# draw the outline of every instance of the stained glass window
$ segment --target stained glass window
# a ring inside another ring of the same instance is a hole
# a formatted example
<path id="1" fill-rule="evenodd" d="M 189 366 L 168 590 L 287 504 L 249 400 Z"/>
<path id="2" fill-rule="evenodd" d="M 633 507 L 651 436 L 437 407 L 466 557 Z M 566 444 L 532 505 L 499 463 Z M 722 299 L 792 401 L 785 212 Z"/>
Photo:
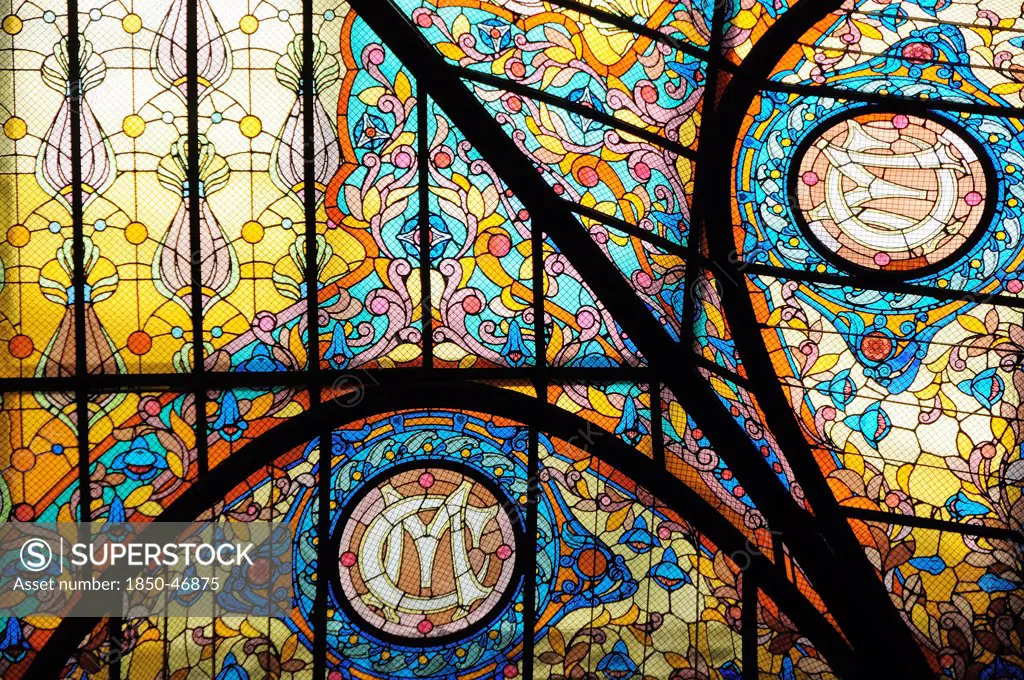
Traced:
<path id="1" fill-rule="evenodd" d="M 0 616 L 0 678 L 416 679 L 703 680 L 874 678 L 1024 679 L 1024 317 L 1024 102 L 1024 9 L 1005 0 L 66 0 L 0 1 L 0 522 L 279 522 L 289 529 L 291 565 L 265 559 L 246 576 L 284 592 L 291 607 L 280 616 Z"/>

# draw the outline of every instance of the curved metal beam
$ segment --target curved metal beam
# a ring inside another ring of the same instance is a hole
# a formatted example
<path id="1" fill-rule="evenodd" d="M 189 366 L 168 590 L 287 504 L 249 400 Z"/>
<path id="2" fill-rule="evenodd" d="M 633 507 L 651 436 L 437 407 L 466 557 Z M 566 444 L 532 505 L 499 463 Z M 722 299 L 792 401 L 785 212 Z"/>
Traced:
<path id="1" fill-rule="evenodd" d="M 932 672 L 908 626 L 904 623 L 852 531 L 822 473 L 784 393 L 762 337 L 743 272 L 738 272 L 737 280 L 722 281 L 724 309 L 749 378 L 768 425 L 783 448 L 816 514 L 815 520 L 844 570 L 833 578 L 849 583 L 850 603 L 870 631 L 851 629 L 842 624 L 860 655 L 877 659 L 877 671 L 901 677 L 926 677 Z M 706 229 L 713 260 L 726 271 L 731 269 L 730 259 L 734 246 L 732 234 L 732 190 L 733 152 L 746 112 L 784 55 L 798 39 L 817 22 L 842 5 L 843 0 L 802 0 L 785 13 L 754 46 L 737 76 L 726 88 L 712 122 L 711 145 L 718 151 L 702 169 L 709 180 L 704 188 L 709 192 L 709 223 L 719 227 Z"/>
<path id="2" fill-rule="evenodd" d="M 846 551 L 845 559 L 859 562 L 861 568 L 851 571 L 845 562 L 837 557 L 810 514 L 797 504 L 753 444 L 720 403 L 719 398 L 695 368 L 688 348 L 682 352 L 580 225 L 564 201 L 559 199 L 498 123 L 458 79 L 454 78 L 440 54 L 389 0 L 350 0 L 350 5 L 413 74 L 421 88 L 426 91 L 530 211 L 536 226 L 546 231 L 626 332 L 702 429 L 708 433 L 714 445 L 772 526 L 783 532 L 792 553 L 859 654 L 855 671 L 865 676 L 892 673 L 892 677 L 906 677 L 901 670 L 908 664 L 890 661 L 891 652 L 909 653 L 900 642 L 885 639 L 890 626 L 879 627 L 875 622 L 895 613 L 889 604 L 889 611 L 879 611 L 879 604 L 885 595 L 863 552 Z M 798 24 L 809 13 L 798 5 L 782 17 L 794 16 L 784 27 Z M 732 140 L 715 148 L 732 148 Z"/>
<path id="3" fill-rule="evenodd" d="M 410 390 L 397 374 L 387 383 L 366 391 L 357 405 L 337 400 L 322 403 L 320 419 L 307 412 L 275 427 L 220 464 L 178 497 L 156 520 L 162 522 L 191 522 L 227 490 L 236 487 L 255 471 L 309 440 L 312 434 L 325 428 L 334 429 L 357 420 L 390 411 L 417 408 L 447 408 L 481 412 L 522 422 L 523 413 L 537 413 L 534 427 L 560 440 L 578 440 L 582 432 L 596 442 L 587 452 L 625 474 L 654 495 L 662 504 L 678 513 L 729 555 L 740 551 L 752 557 L 746 574 L 751 575 L 762 590 L 771 597 L 838 670 L 853 666 L 851 649 L 828 622 L 786 578 L 784 571 L 761 554 L 750 555 L 746 537 L 678 478 L 666 474 L 654 462 L 616 437 L 578 416 L 524 394 L 484 384 L 458 381 Z M 27 678 L 56 678 L 75 649 L 96 625 L 100 618 L 64 618 L 29 668 Z"/>
<path id="4" fill-rule="evenodd" d="M 686 54 L 708 61 L 718 62 L 726 68 L 735 67 L 732 63 L 718 54 L 685 42 L 665 33 L 658 29 L 635 21 L 624 15 L 620 15 L 595 7 L 590 4 L 576 0 L 548 0 L 551 5 L 555 7 L 574 11 L 598 21 L 647 38 L 655 42 L 665 44 Z M 716 7 L 727 3 L 715 3 Z"/>

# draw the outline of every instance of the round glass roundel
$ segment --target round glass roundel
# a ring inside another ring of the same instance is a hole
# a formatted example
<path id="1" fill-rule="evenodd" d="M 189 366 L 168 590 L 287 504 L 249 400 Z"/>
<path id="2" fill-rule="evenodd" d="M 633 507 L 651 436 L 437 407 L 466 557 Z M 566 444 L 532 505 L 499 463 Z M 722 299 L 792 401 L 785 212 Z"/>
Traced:
<path id="1" fill-rule="evenodd" d="M 368 485 L 367 492 L 346 507 L 337 531 L 338 580 L 347 608 L 378 634 L 422 641 L 458 635 L 484 621 L 501 604 L 515 580 L 517 544 L 510 503 L 498 489 L 468 468 L 451 468 L 420 465 L 389 473 Z"/>
<path id="2" fill-rule="evenodd" d="M 796 199 L 798 220 L 823 252 L 861 269 L 910 274 L 938 265 L 958 254 L 980 236 L 989 193 L 987 176 L 981 160 L 984 151 L 952 128 L 937 120 L 902 113 L 870 112 L 830 121 L 809 137 L 805 148 L 798 152 L 790 182 Z"/>

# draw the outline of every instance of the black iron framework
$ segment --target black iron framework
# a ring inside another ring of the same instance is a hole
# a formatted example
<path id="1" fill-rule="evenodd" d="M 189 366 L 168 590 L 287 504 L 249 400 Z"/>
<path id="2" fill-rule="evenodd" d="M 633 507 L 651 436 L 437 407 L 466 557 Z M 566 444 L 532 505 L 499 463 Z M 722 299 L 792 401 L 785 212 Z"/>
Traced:
<path id="1" fill-rule="evenodd" d="M 661 392 L 669 388 L 711 441 L 781 538 L 773 559 L 756 553 L 743 576 L 743 677 L 757 678 L 757 592 L 763 592 L 782 608 L 845 677 L 926 677 L 928 666 L 851 531 L 848 520 L 854 518 L 1018 539 L 1011 531 L 968 529 L 955 523 L 841 509 L 827 486 L 772 369 L 743 280 L 747 274 L 773 275 L 794 280 L 829 282 L 839 277 L 750 265 L 738 272 L 731 256 L 730 154 L 749 104 L 761 90 L 835 96 L 929 112 L 937 109 L 1009 116 L 1024 114 L 990 107 L 858 94 L 827 87 L 792 86 L 768 81 L 769 71 L 814 22 L 840 6 L 842 0 L 800 0 L 757 43 L 741 67 L 720 54 L 728 3 L 716 2 L 710 50 L 681 44 L 658 30 L 572 0 L 550 3 L 663 43 L 704 61 L 707 76 L 698 152 L 595 111 L 507 81 L 447 64 L 389 0 L 350 0 L 350 4 L 415 77 L 419 129 L 418 165 L 421 178 L 427 174 L 427 123 L 435 107 L 447 115 L 535 217 L 533 237 L 533 314 L 536 366 L 516 369 L 441 369 L 433 366 L 429 274 L 430 214 L 425 180 L 420 182 L 419 205 L 424 367 L 350 372 L 329 370 L 320 365 L 313 143 L 305 146 L 306 370 L 292 373 L 210 373 L 202 360 L 201 256 L 191 255 L 193 359 L 190 373 L 116 375 L 90 371 L 84 335 L 84 247 L 81 181 L 78 1 L 67 1 L 72 109 L 73 217 L 76 354 L 75 375 L 6 380 L 5 390 L 74 392 L 78 419 L 79 498 L 90 499 L 89 398 L 110 391 L 169 389 L 191 393 L 195 400 L 199 476 L 159 519 L 188 522 L 203 505 L 289 449 L 313 438 L 320 441 L 319 500 L 330 499 L 329 475 L 325 473 L 333 428 L 386 410 L 422 407 L 472 408 L 528 424 L 530 472 L 536 473 L 538 432 L 569 439 L 585 428 L 600 435 L 589 451 L 604 464 L 624 471 L 728 553 L 747 552 L 744 536 L 682 482 L 666 472 L 661 427 Z M 635 136 L 697 162 L 690 243 L 685 248 L 617 219 L 559 199 L 469 89 L 473 84 L 510 90 Z M 718 271 L 727 315 L 749 375 L 743 379 L 691 353 L 692 329 L 685 327 L 681 343 L 671 339 L 579 224 L 578 215 L 592 218 L 685 258 L 690 278 L 684 318 L 694 318 L 694 282 L 706 271 Z M 546 234 L 558 247 L 646 357 L 648 366 L 607 369 L 576 369 L 545 366 L 542 245 Z M 244 452 L 209 470 L 205 402 L 214 390 L 286 386 L 306 389 L 311 408 L 248 444 Z M 655 453 L 650 460 L 611 435 L 544 401 L 549 385 L 568 381 L 638 383 L 650 390 Z M 705 370 L 752 390 L 816 512 L 813 516 L 798 506 L 707 383 Z M 99 621 L 66 618 L 34 662 L 29 677 L 54 677 Z M 198 187 L 197 2 L 188 0 L 188 186 Z M 313 140 L 313 9 L 311 0 L 303 0 L 301 92 L 304 136 Z M 951 298 L 951 291 L 909 285 L 859 272 L 841 280 L 847 285 Z M 797 589 L 782 552 L 787 551 L 808 575 L 843 635 Z M 329 541 L 321 539 L 314 628 L 327 620 Z M 326 678 L 326 635 L 315 637 L 313 678 Z M 191 200 L 189 218 L 192 250 L 199 250 L 199 201 Z M 533 627 L 535 585 L 525 580 L 526 630 Z M 358 404 L 322 396 L 355 385 L 362 392 Z M 533 638 L 526 635 L 522 674 L 532 678 Z M 535 489 L 528 504 L 527 535 L 536 532 Z M 500 388 L 497 383 L 531 386 L 538 398 Z M 329 536 L 329 512 L 317 514 L 318 535 Z M 1023 301 L 995 296 L 988 301 L 1024 309 Z M 534 554 L 527 550 L 524 574 L 535 573 Z M 81 519 L 89 519 L 88 501 L 79 504 Z M 107 623 L 112 635 L 120 633 L 120 620 Z M 120 665 L 112 666 L 112 677 L 120 677 Z"/>

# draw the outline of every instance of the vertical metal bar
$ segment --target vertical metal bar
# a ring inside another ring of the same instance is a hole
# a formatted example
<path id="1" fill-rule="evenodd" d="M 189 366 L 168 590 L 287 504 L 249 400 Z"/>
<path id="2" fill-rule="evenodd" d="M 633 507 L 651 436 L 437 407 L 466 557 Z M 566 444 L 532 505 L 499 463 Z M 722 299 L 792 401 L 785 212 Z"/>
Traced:
<path id="1" fill-rule="evenodd" d="M 316 92 L 314 56 L 313 0 L 302 0 L 302 68 L 300 96 L 302 101 L 304 171 L 303 190 L 305 241 L 305 263 L 307 344 L 310 409 L 315 419 L 321 409 L 322 395 L 320 350 L 318 254 L 317 241 L 316 149 L 314 144 Z M 313 680 L 324 680 L 327 676 L 327 643 L 326 624 L 327 620 L 329 545 L 327 538 L 330 528 L 330 477 L 331 445 L 330 429 L 320 424 L 316 433 L 317 449 L 317 553 L 316 568 L 317 578 L 315 600 L 313 604 Z"/>
<path id="2" fill-rule="evenodd" d="M 110 658 L 109 671 L 109 680 L 118 680 L 122 677 L 121 668 L 121 656 L 127 652 L 124 639 L 123 625 L 124 621 L 120 616 L 111 616 L 108 620 L 108 637 Z"/>
<path id="3" fill-rule="evenodd" d="M 536 376 L 533 385 L 536 392 L 537 413 L 533 417 L 529 434 L 526 545 L 527 554 L 525 561 L 523 674 L 524 680 L 533 680 L 535 665 L 535 643 L 534 634 L 537 618 L 536 583 L 537 579 L 537 537 L 538 518 L 541 490 L 539 477 L 540 471 L 540 459 L 538 425 L 542 408 L 547 399 L 548 382 L 544 317 L 545 299 L 543 280 L 543 233 L 536 220 L 537 216 L 530 214 L 531 259 L 532 303 Z M 519 217 L 510 215 L 511 220 Z"/>
<path id="4" fill-rule="evenodd" d="M 208 447 L 207 403 L 208 397 L 203 337 L 202 271 L 201 232 L 199 151 L 198 36 L 198 0 L 186 0 L 186 82 L 187 144 L 186 173 L 189 227 L 190 233 L 190 301 L 193 330 L 192 345 L 192 374 L 195 386 L 194 392 L 197 469 L 199 478 L 205 477 L 209 470 Z M 212 674 L 217 667 L 216 645 L 214 641 L 210 667 Z M 215 626 L 212 635 L 216 637 Z"/>
<path id="5" fill-rule="evenodd" d="M 85 314 L 84 225 L 83 216 L 81 130 L 82 65 L 80 61 L 79 9 L 77 0 L 69 0 L 67 7 L 68 13 L 68 93 L 70 108 L 70 153 L 72 169 L 71 204 L 73 269 L 72 274 L 75 356 L 74 374 L 77 378 L 75 392 L 76 414 L 76 433 L 78 453 L 79 521 L 86 522 L 91 521 L 91 502 L 88 401 Z"/>
<path id="6" fill-rule="evenodd" d="M 191 313 L 193 328 L 193 362 L 192 371 L 195 381 L 195 420 L 198 472 L 199 476 L 204 476 L 208 471 L 208 438 L 206 404 L 208 398 L 203 339 L 202 268 L 203 255 L 200 250 L 200 232 L 201 226 L 199 172 L 198 67 L 198 0 L 188 0 L 186 4 L 186 63 L 187 155 L 186 173 L 190 235 L 190 253 Z"/>
<path id="7" fill-rule="evenodd" d="M 67 5 L 68 17 L 68 96 L 70 108 L 71 210 L 72 230 L 72 275 L 75 359 L 75 424 L 78 453 L 79 521 L 85 524 L 92 520 L 92 495 L 89 436 L 89 367 L 86 349 L 85 306 L 86 275 L 85 266 L 83 186 L 81 137 L 82 85 L 81 43 L 78 0 L 69 0 Z M 90 541 L 91 524 L 79 527 L 79 541 Z M 87 566 L 83 575 L 91 575 L 91 569 Z"/>
<path id="8" fill-rule="evenodd" d="M 652 458 L 660 469 L 666 469 L 666 464 L 663 427 L 662 387 L 658 381 L 653 381 L 649 384 L 652 443 Z"/>
<path id="9" fill-rule="evenodd" d="M 695 630 L 696 644 L 698 648 L 704 648 L 700 640 L 701 604 L 701 595 L 702 573 L 701 569 L 702 545 L 702 539 L 699 531 L 693 530 L 691 535 L 695 545 L 695 552 L 694 579 L 695 591 L 694 603 L 695 601 L 694 620 L 696 623 Z M 706 641 L 707 645 L 710 646 L 710 641 Z"/>
<path id="10" fill-rule="evenodd" d="M 539 434 L 535 418 L 529 429 L 527 459 L 527 471 L 528 475 L 525 538 L 524 580 L 523 611 L 523 630 L 522 677 L 526 680 L 532 680 L 534 673 L 535 639 L 534 633 L 537 617 L 536 604 L 537 558 L 537 534 L 540 488 L 539 481 Z"/>
<path id="11" fill-rule="evenodd" d="M 546 390 L 547 375 L 546 346 L 544 316 L 545 304 L 543 248 L 544 244 L 543 234 L 536 221 L 537 216 L 531 215 L 531 256 L 533 299 L 535 362 L 540 383 Z M 546 395 L 538 391 L 538 399 L 546 399 Z"/>
<path id="12" fill-rule="evenodd" d="M 777 533 L 773 533 L 771 537 L 773 554 L 773 562 L 777 565 L 783 565 L 787 570 L 787 578 L 791 578 L 788 574 L 788 567 L 783 543 L 781 535 Z"/>
<path id="13" fill-rule="evenodd" d="M 316 599 L 313 608 L 314 633 L 313 646 L 313 680 L 324 680 L 327 676 L 327 634 L 326 630 L 328 603 L 329 564 L 331 564 L 331 557 L 329 553 L 331 522 L 331 501 L 332 497 L 331 484 L 332 434 L 329 427 L 322 425 L 318 433 L 317 522 L 317 567 Z M 317 631 L 317 624 L 324 627 Z"/>
<path id="14" fill-rule="evenodd" d="M 652 458 L 657 464 L 660 469 L 665 470 L 665 461 L 661 420 L 662 414 L 660 384 L 652 380 L 647 384 L 650 403 L 650 409 L 652 448 Z M 653 492 L 649 491 L 651 497 L 652 527 L 656 526 L 657 518 L 657 512 L 664 507 L 663 501 L 655 496 Z M 699 626 L 700 619 L 699 612 L 701 599 L 699 589 L 700 572 L 698 567 L 696 582 L 698 586 L 697 593 L 695 598 L 698 603 L 698 613 L 696 635 L 699 636 L 701 628 Z M 647 598 L 645 608 L 649 616 L 651 609 L 650 603 L 653 587 L 648 585 Z M 641 677 L 647 677 L 646 664 L 649 656 L 645 654 L 641 668 Z M 654 567 L 654 551 L 650 550 L 649 555 L 648 575 Z M 699 561 L 700 549 L 700 543 L 698 536 L 697 555 Z"/>
<path id="15" fill-rule="evenodd" d="M 649 509 L 651 513 L 651 528 L 656 527 L 659 508 L 663 507 L 659 500 L 651 490 L 646 490 L 650 497 L 650 504 Z M 643 607 L 642 617 L 646 616 L 650 621 L 652 586 L 649 582 L 647 588 L 647 595 Z M 646 654 L 646 646 L 640 666 L 640 678 L 646 678 L 650 677 L 647 673 L 647 661 L 654 654 Z M 654 557 L 656 550 L 648 550 L 648 566 L 646 574 L 650 574 L 655 564 Z M 699 616 L 695 620 L 697 624 L 694 628 L 699 642 L 700 620 Z M 698 603 L 698 615 L 701 601 L 699 587 L 698 587 L 695 599 Z M 634 596 L 634 605 L 639 600 L 639 596 Z M 699 580 L 699 569 L 697 571 Z M 698 580 L 694 581 L 699 584 Z"/>
<path id="16" fill-rule="evenodd" d="M 590 538 L 584 539 L 589 548 L 595 551 L 599 550 L 600 520 L 600 497 L 607 489 L 607 482 L 602 480 L 602 460 L 596 456 L 592 456 L 596 478 L 595 490 L 594 495 L 597 502 L 592 512 L 594 520 Z M 603 655 L 601 648 L 590 644 L 587 655 L 587 672 L 586 677 L 595 677 L 594 666 L 600 661 L 595 659 L 595 646 L 597 654 Z M 598 607 L 591 606 L 590 611 L 590 619 L 589 628 L 593 629 Z M 583 453 L 588 453 L 592 443 L 588 437 Z"/>
<path id="17" fill-rule="evenodd" d="M 708 181 L 704 176 L 708 173 L 701 170 L 708 164 L 700 162 L 715 152 L 720 154 L 720 150 L 712 149 L 706 141 L 711 137 L 710 131 L 714 126 L 719 70 L 726 14 L 730 5 L 729 0 L 720 0 L 713 3 L 712 25 L 709 48 L 710 60 L 705 63 L 706 76 L 701 108 L 701 128 L 699 133 L 697 155 L 698 160 L 694 188 L 686 260 L 688 294 L 684 298 L 684 308 L 681 333 L 681 342 L 686 352 L 693 351 L 694 333 L 693 322 L 696 312 L 697 283 L 702 272 L 698 263 L 704 224 L 704 209 L 702 197 L 706 193 L 699 188 Z"/>
<path id="18" fill-rule="evenodd" d="M 755 570 L 749 569 L 743 574 L 743 580 L 741 596 L 741 608 L 742 676 L 743 680 L 758 680 L 759 675 L 758 666 L 757 622 L 758 604 L 758 588 L 755 576 Z"/>
<path id="19" fill-rule="evenodd" d="M 109 667 L 109 680 L 118 680 L 122 677 L 121 662 L 123 655 L 127 653 L 124 630 L 125 619 L 120 615 L 120 609 L 107 620 L 108 628 L 107 633 L 108 637 L 110 658 Z M 76 320 L 76 328 L 82 329 L 78 333 L 84 336 L 84 321 L 80 322 Z M 119 608 L 126 600 L 126 596 L 118 598 Z M 88 468 L 90 455 L 85 455 L 87 468 Z M 70 0 L 71 4 L 77 5 L 77 0 Z M 78 63 L 77 55 L 72 62 Z M 89 427 L 87 423 L 85 429 L 88 434 Z M 83 320 L 84 318 L 84 300 L 82 300 L 83 306 Z M 76 301 L 80 297 L 76 291 Z M 100 367 L 100 373 L 104 372 L 104 368 Z M 88 435 L 86 435 L 87 447 L 88 445 Z M 75 20 L 77 24 L 77 11 Z"/>
<path id="20" fill-rule="evenodd" d="M 314 136 L 315 121 L 314 117 L 316 90 L 314 67 L 313 0 L 303 0 L 302 17 L 302 70 L 300 96 L 302 100 L 304 169 L 303 194 L 305 220 L 305 272 L 307 315 L 308 370 L 312 379 L 310 383 L 317 386 L 316 399 L 311 393 L 311 403 L 319 404 L 319 385 L 320 363 L 318 302 L 317 235 L 317 209 Z"/>
<path id="21" fill-rule="evenodd" d="M 430 226 L 428 157 L 429 151 L 428 126 L 430 102 L 429 97 L 417 80 L 417 117 L 418 201 L 419 245 L 419 257 L 421 296 L 423 365 L 428 368 L 433 367 L 432 305 L 430 283 L 431 260 L 430 253 L 432 231 Z"/>
<path id="22" fill-rule="evenodd" d="M 162 653 L 163 669 L 169 669 L 169 643 L 168 638 L 169 628 L 168 624 L 169 620 L 166 616 L 157 620 L 157 626 L 160 627 L 162 623 L 162 633 L 161 637 L 162 645 Z"/>

